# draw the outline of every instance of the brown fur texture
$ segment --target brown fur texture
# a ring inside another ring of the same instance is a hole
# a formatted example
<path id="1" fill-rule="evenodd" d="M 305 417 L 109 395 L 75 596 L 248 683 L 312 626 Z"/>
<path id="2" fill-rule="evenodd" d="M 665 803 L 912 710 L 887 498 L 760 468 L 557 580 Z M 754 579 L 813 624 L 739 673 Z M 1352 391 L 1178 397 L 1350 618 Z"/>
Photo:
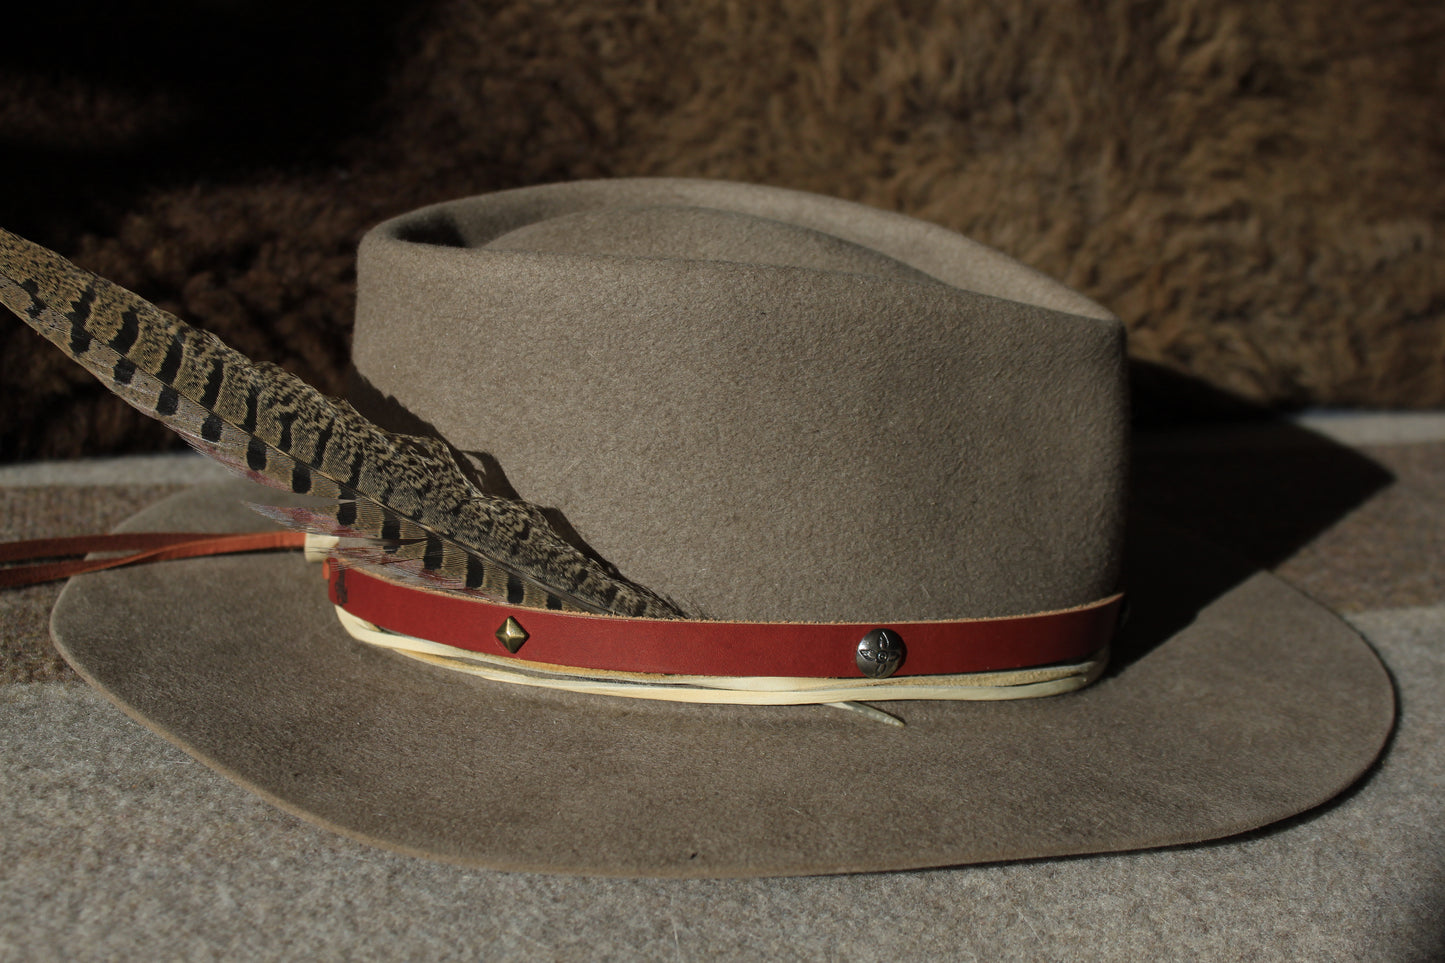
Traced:
<path id="1" fill-rule="evenodd" d="M 275 360 L 332 393 L 341 387 L 352 299 L 354 245 L 367 225 L 417 205 L 483 191 L 572 178 L 645 175 L 721 177 L 812 190 L 899 210 L 956 228 L 1068 282 L 1120 313 L 1130 327 L 1134 355 L 1267 405 L 1445 405 L 1445 7 L 1431 0 L 1342 5 L 1320 1 L 1169 0 L 1158 4 L 1040 0 L 693 2 L 438 0 L 399 16 L 383 3 L 301 5 L 255 0 L 247 4 L 73 5 L 13 17 L 0 74 L 0 221 L 213 331 L 258 360 Z M 164 431 L 112 401 L 75 366 L 13 319 L 0 321 L 0 460 L 163 446 Z"/>

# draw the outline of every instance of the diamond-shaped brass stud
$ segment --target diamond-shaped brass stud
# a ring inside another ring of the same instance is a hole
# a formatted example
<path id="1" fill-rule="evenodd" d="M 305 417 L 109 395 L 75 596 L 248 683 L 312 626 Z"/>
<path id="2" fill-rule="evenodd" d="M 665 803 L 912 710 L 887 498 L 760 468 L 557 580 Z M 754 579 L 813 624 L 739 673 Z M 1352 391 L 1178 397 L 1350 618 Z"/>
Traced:
<path id="1" fill-rule="evenodd" d="M 516 619 L 509 616 L 500 628 L 496 631 L 495 635 L 498 640 L 510 653 L 515 654 L 530 636 Z"/>

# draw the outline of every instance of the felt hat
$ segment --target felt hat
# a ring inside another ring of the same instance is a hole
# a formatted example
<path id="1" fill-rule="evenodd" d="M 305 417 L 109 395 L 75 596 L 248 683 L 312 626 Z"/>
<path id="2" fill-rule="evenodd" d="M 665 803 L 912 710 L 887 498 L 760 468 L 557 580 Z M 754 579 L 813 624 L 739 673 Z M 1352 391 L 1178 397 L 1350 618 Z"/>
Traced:
<path id="1" fill-rule="evenodd" d="M 824 706 L 691 704 L 561 691 L 480 678 L 358 642 L 341 627 L 317 568 L 293 554 L 217 557 L 106 572 L 72 580 L 52 616 L 53 635 L 71 665 L 128 712 L 215 769 L 290 811 L 347 835 L 408 853 L 492 868 L 615 875 L 746 876 L 885 870 L 1123 850 L 1195 842 L 1251 830 L 1322 804 L 1354 781 L 1376 758 L 1393 724 L 1393 689 L 1373 652 L 1345 623 L 1280 580 L 1164 523 L 1126 519 L 1127 405 L 1122 325 L 1101 307 L 993 250 L 911 218 L 802 192 L 700 180 L 619 180 L 519 189 L 426 208 L 379 225 L 360 246 L 352 404 L 389 429 L 433 434 L 477 456 L 489 483 L 551 510 L 591 550 L 637 582 L 745 635 L 762 622 L 893 623 L 991 619 L 1078 609 L 1124 588 L 1132 611 L 1101 679 L 1067 694 L 1028 699 L 879 701 L 901 728 Z M 188 491 L 140 514 L 127 529 L 228 531 L 265 525 L 242 505 L 268 496 L 240 482 Z"/>

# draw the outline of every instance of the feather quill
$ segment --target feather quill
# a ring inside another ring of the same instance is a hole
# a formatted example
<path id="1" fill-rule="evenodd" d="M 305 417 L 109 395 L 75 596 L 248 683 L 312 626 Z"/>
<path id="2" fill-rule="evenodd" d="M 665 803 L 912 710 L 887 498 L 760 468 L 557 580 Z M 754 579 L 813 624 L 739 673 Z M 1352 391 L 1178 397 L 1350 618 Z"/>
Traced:
<path id="1" fill-rule="evenodd" d="M 561 538 L 540 510 L 523 502 L 484 493 L 465 475 L 448 445 L 436 439 L 386 433 L 342 401 L 327 397 L 275 365 L 253 362 L 212 335 L 194 328 L 127 290 L 78 267 L 46 249 L 0 229 L 0 301 L 136 409 L 165 423 L 194 447 L 238 473 L 269 487 L 319 497 L 314 507 L 258 507 L 285 525 L 342 537 L 338 553 L 356 563 L 386 565 L 437 585 L 519 605 L 656 618 L 679 618 L 684 614 L 668 600 L 631 582 Z"/>

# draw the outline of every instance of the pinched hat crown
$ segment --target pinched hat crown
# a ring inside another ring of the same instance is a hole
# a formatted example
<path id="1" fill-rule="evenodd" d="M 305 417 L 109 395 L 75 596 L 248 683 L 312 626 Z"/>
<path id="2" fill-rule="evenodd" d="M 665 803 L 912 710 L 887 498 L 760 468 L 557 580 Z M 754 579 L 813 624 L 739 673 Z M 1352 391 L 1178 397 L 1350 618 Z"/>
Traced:
<path id="1" fill-rule="evenodd" d="M 1103 308 L 992 250 L 924 222 L 840 201 L 778 189 L 692 181 L 580 182 L 490 195 L 421 210 L 377 227 L 361 245 L 355 348 L 359 408 L 383 424 L 413 431 L 419 419 L 459 449 L 486 452 L 523 499 L 560 510 L 585 543 L 632 579 L 713 618 L 750 620 L 880 620 L 970 618 L 1060 609 L 1092 602 L 1114 591 L 1118 582 L 1127 422 L 1122 326 Z"/>

